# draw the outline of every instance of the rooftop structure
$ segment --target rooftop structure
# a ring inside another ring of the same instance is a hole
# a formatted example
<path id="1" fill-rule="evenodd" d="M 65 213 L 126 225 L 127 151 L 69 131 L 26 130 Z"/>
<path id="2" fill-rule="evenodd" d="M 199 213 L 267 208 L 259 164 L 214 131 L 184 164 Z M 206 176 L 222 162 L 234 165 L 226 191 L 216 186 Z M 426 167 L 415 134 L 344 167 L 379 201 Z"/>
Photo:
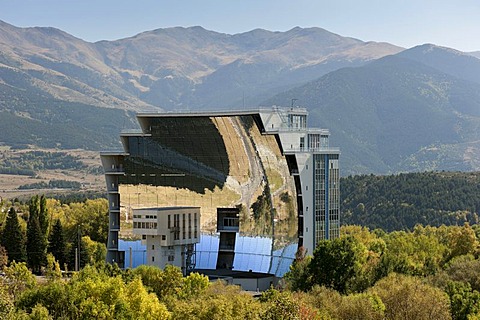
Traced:
<path id="1" fill-rule="evenodd" d="M 122 132 L 121 139 L 124 149 L 120 152 L 103 152 L 101 156 L 106 178 L 110 209 L 110 223 L 107 260 L 123 266 L 124 252 L 118 250 L 118 237 L 121 212 L 134 217 L 134 222 L 147 222 L 138 218 L 140 210 L 182 207 L 196 207 L 199 211 L 199 242 L 188 244 L 194 247 L 195 266 L 204 269 L 225 269 L 269 273 L 280 277 L 287 271 L 299 246 L 303 246 L 311 255 L 319 240 L 339 237 L 339 149 L 329 147 L 329 130 L 307 128 L 307 109 L 297 107 L 289 108 L 273 107 L 247 111 L 180 113 L 142 113 L 137 115 L 141 130 Z M 157 213 L 156 229 L 165 228 L 165 222 L 161 222 Z M 133 232 L 153 236 L 137 226 Z"/>

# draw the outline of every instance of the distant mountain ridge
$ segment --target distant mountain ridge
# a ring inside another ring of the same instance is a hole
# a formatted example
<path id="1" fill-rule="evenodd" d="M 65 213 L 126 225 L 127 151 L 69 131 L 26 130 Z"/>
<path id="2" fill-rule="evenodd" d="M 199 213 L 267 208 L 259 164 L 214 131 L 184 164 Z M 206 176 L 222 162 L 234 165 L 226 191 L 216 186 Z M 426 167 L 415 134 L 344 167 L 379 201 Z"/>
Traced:
<path id="1" fill-rule="evenodd" d="M 438 70 L 454 76 L 458 78 L 475 82 L 480 83 L 480 60 L 468 53 L 464 53 L 454 49 L 436 46 L 432 44 L 424 44 L 399 53 L 398 56 L 403 57 L 420 62 L 428 66 L 430 66 Z"/>
<path id="2" fill-rule="evenodd" d="M 115 41 L 86 42 L 55 28 L 18 28 L 0 21 L 0 125 L 5 129 L 0 144 L 65 148 L 78 147 L 95 150 L 118 146 L 118 131 L 135 126 L 132 111 L 185 111 L 222 109 L 276 105 L 290 105 L 293 98 L 310 110 L 311 126 L 330 128 L 332 145 L 342 149 L 342 174 L 435 170 L 480 170 L 480 61 L 478 52 L 463 53 L 453 49 L 427 44 L 406 50 L 387 43 L 366 42 L 338 35 L 319 28 L 294 28 L 285 32 L 275 32 L 259 29 L 239 34 L 230 35 L 207 30 L 201 27 L 158 29 Z"/>
<path id="3" fill-rule="evenodd" d="M 480 51 L 477 51 L 473 52 L 469 52 L 468 54 L 475 57 L 480 59 Z"/>
<path id="4" fill-rule="evenodd" d="M 319 28 L 304 29 L 295 28 L 287 32 L 272 32 L 259 29 L 236 35 L 229 35 L 206 30 L 200 27 L 159 29 L 142 33 L 130 38 L 113 41 L 87 42 L 54 28 L 19 28 L 0 21 L 0 123 L 4 129 L 0 144 L 49 147 L 99 149 L 118 145 L 118 131 L 133 126 L 132 113 L 114 111 L 118 109 L 141 111 L 224 107 L 258 104 L 259 96 L 264 98 L 297 84 L 310 80 L 337 68 L 349 65 L 357 65 L 403 49 L 389 44 L 365 43 L 359 40 L 339 36 Z"/>
<path id="5" fill-rule="evenodd" d="M 346 173 L 388 173 L 431 170 L 454 170 L 465 171 L 480 170 L 480 84 L 469 80 L 472 74 L 466 73 L 464 77 L 454 69 L 455 76 L 438 70 L 446 69 L 440 61 L 448 61 L 455 52 L 437 47 L 427 51 L 420 46 L 402 52 L 396 55 L 385 57 L 361 67 L 340 69 L 302 86 L 292 89 L 264 102 L 267 105 L 280 103 L 294 96 L 310 108 L 311 122 L 329 128 L 332 133 L 332 143 L 343 147 L 342 159 Z M 443 56 L 441 60 L 429 59 L 430 54 Z M 473 69 L 480 66 L 480 60 L 473 58 L 478 63 L 469 65 Z M 429 61 L 430 66 L 420 62 L 422 60 Z M 462 56 L 458 63 L 466 63 Z M 424 57 L 419 56 L 419 51 L 428 56 Z"/>
<path id="6" fill-rule="evenodd" d="M 12 68 L 20 72 L 35 86 L 58 98 L 68 101 L 86 103 L 102 107 L 112 107 L 136 110 L 157 109 L 229 107 L 242 100 L 245 95 L 251 100 L 246 103 L 258 103 L 257 95 L 271 95 L 270 90 L 281 91 L 284 87 L 314 79 L 328 72 L 345 66 L 358 65 L 385 55 L 400 52 L 402 48 L 384 43 L 363 42 L 355 39 L 342 37 L 319 28 L 295 28 L 286 32 L 272 32 L 259 29 L 237 35 L 229 35 L 206 30 L 200 27 L 159 29 L 142 33 L 126 39 L 89 43 L 54 28 L 18 28 L 0 21 L 0 68 Z M 8 84 L 9 78 L 1 77 L 2 81 Z"/>

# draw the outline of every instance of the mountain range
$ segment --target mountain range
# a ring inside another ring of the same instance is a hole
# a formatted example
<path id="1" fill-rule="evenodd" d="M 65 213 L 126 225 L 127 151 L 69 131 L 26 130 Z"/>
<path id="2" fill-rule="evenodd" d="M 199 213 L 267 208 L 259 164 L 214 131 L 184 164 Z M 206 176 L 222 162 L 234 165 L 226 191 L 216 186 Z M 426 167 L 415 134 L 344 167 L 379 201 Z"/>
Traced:
<path id="1" fill-rule="evenodd" d="M 318 79 L 280 94 L 266 101 L 265 104 L 277 104 L 291 97 L 295 97 L 310 107 L 311 123 L 330 128 L 332 142 L 348 152 L 342 156 L 343 167 L 354 173 L 367 173 L 371 172 L 384 173 L 435 170 L 464 171 L 472 171 L 480 169 L 480 83 L 458 78 L 420 62 L 424 57 L 424 53 L 439 50 L 446 55 L 442 61 L 446 61 L 459 53 L 428 45 L 424 45 L 404 51 L 400 54 L 384 57 L 364 66 L 356 68 L 344 68 L 328 74 Z M 461 58 L 457 64 L 458 69 L 465 63 Z"/>
<path id="2" fill-rule="evenodd" d="M 206 30 L 200 27 L 158 29 L 115 41 L 86 42 L 55 28 L 19 28 L 0 21 L 0 125 L 4 130 L 3 143 L 9 145 L 30 145 L 44 147 L 99 149 L 116 147 L 119 131 L 134 126 L 132 119 L 135 111 L 236 109 L 272 105 L 289 105 L 294 98 L 310 111 L 311 126 L 330 128 L 332 144 L 341 148 L 343 174 L 433 170 L 480 170 L 480 61 L 478 52 L 465 53 L 428 44 L 406 50 L 388 43 L 366 42 L 338 35 L 319 28 L 295 28 L 285 32 L 275 32 L 259 29 L 244 33 L 231 35 Z"/>

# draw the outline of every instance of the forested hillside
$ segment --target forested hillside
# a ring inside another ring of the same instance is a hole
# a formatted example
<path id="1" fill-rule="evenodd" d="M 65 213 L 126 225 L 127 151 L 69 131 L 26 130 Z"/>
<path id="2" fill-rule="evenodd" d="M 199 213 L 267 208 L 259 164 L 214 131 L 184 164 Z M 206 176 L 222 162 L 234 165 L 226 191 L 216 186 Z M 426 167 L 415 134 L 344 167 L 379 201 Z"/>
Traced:
<path id="1" fill-rule="evenodd" d="M 264 102 L 264 105 L 284 105 L 294 97 L 303 105 L 308 106 L 310 125 L 330 129 L 332 146 L 339 146 L 342 151 L 342 174 L 384 174 L 409 171 L 478 171 L 480 167 L 478 160 L 480 152 L 478 138 L 480 134 L 480 83 L 464 80 L 416 61 L 396 55 L 383 58 L 362 67 L 340 69 L 307 84 L 287 91 Z"/>
<path id="2" fill-rule="evenodd" d="M 369 227 L 373 229 L 380 228 L 387 231 L 411 229 L 417 224 L 436 226 L 444 225 L 463 225 L 465 221 L 473 224 L 478 223 L 478 218 L 480 207 L 480 173 L 426 172 L 422 173 L 413 173 L 385 176 L 363 175 L 346 177 L 341 180 L 342 212 L 342 224 L 356 224 Z"/>
<path id="3" fill-rule="evenodd" d="M 81 103 L 64 101 L 44 93 L 34 87 L 23 83 L 19 75 L 19 83 L 14 87 L 4 84 L 0 80 L 0 125 L 2 132 L 0 143 L 16 147 L 25 147 L 30 144 L 39 147 L 68 149 L 81 148 L 90 150 L 119 147 L 118 135 L 122 129 L 135 127 L 134 113 L 111 108 L 101 108 Z M 0 68 L 0 79 L 6 76 L 6 72 Z M 23 86 L 27 88 L 25 90 L 17 88 Z"/>

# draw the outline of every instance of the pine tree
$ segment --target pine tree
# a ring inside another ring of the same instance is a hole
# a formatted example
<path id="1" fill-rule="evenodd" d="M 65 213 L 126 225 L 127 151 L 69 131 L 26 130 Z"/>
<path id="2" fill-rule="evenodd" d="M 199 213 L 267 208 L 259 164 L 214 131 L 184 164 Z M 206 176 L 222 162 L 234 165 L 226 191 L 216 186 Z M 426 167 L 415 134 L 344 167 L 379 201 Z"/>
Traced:
<path id="1" fill-rule="evenodd" d="M 54 224 L 50 234 L 48 252 L 52 253 L 58 262 L 62 268 L 66 262 L 66 244 L 64 236 L 63 229 L 61 222 L 58 218 Z"/>
<path id="2" fill-rule="evenodd" d="M 17 214 L 14 208 L 10 207 L 6 221 L 5 227 L 2 234 L 1 241 L 2 246 L 6 249 L 9 261 L 14 261 L 21 262 L 26 261 L 25 242 L 25 237 L 20 227 Z"/>
<path id="3" fill-rule="evenodd" d="M 48 212 L 46 203 L 46 199 L 44 195 L 42 195 L 39 200 L 39 206 L 38 210 L 39 216 L 39 220 L 41 231 L 45 238 L 46 240 L 47 238 L 49 225 Z"/>
<path id="4" fill-rule="evenodd" d="M 31 199 L 29 206 L 29 219 L 27 225 L 27 258 L 29 267 L 32 268 L 33 272 L 39 273 L 42 266 L 46 266 L 46 254 L 47 242 L 45 236 L 42 232 L 42 230 L 39 219 L 40 212 L 39 207 L 39 199 L 37 195 Z"/>

